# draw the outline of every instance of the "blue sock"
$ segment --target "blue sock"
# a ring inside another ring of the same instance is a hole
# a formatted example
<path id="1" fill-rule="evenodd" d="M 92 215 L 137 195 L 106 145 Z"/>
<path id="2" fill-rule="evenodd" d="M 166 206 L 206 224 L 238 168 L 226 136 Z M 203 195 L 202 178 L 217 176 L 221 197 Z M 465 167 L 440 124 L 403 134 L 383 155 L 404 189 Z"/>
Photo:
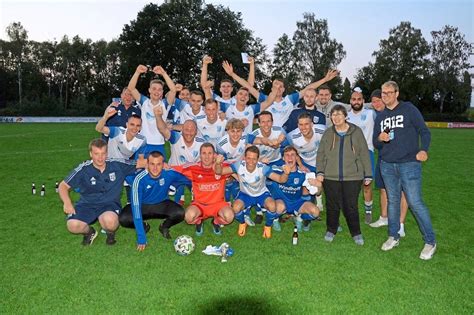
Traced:
<path id="1" fill-rule="evenodd" d="M 242 224 L 243 223 L 245 222 L 244 215 L 244 210 L 242 210 L 235 214 L 235 218 L 238 222 Z"/>
<path id="2" fill-rule="evenodd" d="M 304 213 L 305 214 L 301 214 L 301 218 L 304 220 L 308 220 L 310 221 L 315 220 L 316 217 L 310 214 Z"/>
<path id="3" fill-rule="evenodd" d="M 279 214 L 275 212 L 271 212 L 267 210 L 266 214 L 265 215 L 265 226 L 272 226 L 273 224 L 274 219 L 278 218 L 279 216 Z"/>

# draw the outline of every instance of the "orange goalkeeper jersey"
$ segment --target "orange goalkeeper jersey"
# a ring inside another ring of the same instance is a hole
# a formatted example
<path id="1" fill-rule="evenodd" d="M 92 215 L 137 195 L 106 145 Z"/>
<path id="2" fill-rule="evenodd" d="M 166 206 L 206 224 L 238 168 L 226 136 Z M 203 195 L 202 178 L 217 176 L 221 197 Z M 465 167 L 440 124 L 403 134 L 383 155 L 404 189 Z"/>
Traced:
<path id="1" fill-rule="evenodd" d="M 172 166 L 173 169 L 181 173 L 189 179 L 191 180 L 192 184 L 193 200 L 203 204 L 213 204 L 225 201 L 225 184 L 226 180 L 229 175 L 216 175 L 213 168 L 203 168 L 200 162 L 199 163 L 187 164 L 179 166 Z"/>

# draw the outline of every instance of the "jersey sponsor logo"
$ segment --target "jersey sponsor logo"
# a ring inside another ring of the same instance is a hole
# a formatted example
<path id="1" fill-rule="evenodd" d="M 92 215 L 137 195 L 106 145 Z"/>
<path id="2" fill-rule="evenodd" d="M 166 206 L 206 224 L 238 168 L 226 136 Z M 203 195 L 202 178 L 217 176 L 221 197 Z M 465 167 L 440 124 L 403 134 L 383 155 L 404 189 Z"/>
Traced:
<path id="1" fill-rule="evenodd" d="M 162 177 L 159 181 L 159 185 L 162 186 L 165 184 L 165 179 L 163 178 Z"/>
<path id="2" fill-rule="evenodd" d="M 96 181 L 95 177 L 91 177 L 93 178 L 90 178 L 91 185 L 96 185 Z"/>
<path id="3" fill-rule="evenodd" d="M 112 180 L 112 182 L 116 180 L 116 176 L 115 172 L 111 172 L 113 173 L 109 173 L 109 178 L 111 182 Z"/>
<path id="4" fill-rule="evenodd" d="M 146 188 L 147 189 L 149 189 L 153 187 L 151 185 L 147 185 Z"/>
<path id="5" fill-rule="evenodd" d="M 204 192 L 205 191 L 216 191 L 220 189 L 220 183 L 202 183 L 198 185 L 200 191 Z"/>

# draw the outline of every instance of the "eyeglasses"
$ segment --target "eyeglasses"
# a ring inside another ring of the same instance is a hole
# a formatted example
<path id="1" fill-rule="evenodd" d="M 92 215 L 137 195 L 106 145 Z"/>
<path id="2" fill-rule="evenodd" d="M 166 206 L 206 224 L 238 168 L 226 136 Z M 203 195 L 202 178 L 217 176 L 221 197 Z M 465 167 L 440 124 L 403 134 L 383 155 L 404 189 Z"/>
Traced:
<path id="1" fill-rule="evenodd" d="M 387 96 L 394 94 L 396 91 L 385 91 L 381 93 L 382 95 Z"/>

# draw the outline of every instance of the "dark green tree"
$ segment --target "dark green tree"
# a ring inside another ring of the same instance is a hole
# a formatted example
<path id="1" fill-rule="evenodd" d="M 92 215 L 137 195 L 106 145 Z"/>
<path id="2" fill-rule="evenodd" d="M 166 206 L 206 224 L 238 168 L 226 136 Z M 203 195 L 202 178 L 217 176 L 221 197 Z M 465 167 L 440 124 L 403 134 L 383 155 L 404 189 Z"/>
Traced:
<path id="1" fill-rule="evenodd" d="M 346 77 L 344 81 L 343 87 L 343 91 L 341 99 L 341 101 L 345 103 L 349 103 L 351 96 L 352 90 L 351 88 L 351 84 L 348 78 Z"/>
<path id="2" fill-rule="evenodd" d="M 289 91 L 295 90 L 299 87 L 298 80 L 299 75 L 298 70 L 296 52 L 293 41 L 289 38 L 287 34 L 283 34 L 279 39 L 273 50 L 272 75 L 273 78 L 279 77 L 285 80 L 286 86 L 286 90 Z"/>

